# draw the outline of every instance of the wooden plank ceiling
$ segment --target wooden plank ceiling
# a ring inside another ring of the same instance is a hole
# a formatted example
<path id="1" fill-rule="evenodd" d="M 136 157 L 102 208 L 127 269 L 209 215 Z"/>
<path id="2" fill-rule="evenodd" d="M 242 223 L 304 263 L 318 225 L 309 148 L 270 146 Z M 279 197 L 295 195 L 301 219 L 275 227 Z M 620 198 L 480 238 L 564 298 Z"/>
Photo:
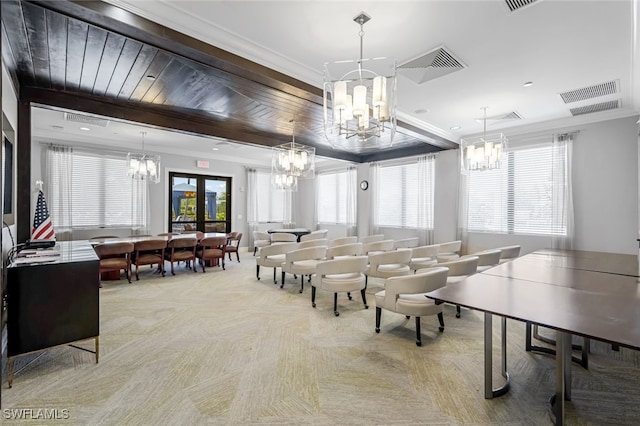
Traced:
<path id="1" fill-rule="evenodd" d="M 296 138 L 298 142 L 316 147 L 318 155 L 362 162 L 431 152 L 458 147 L 454 143 L 405 123 L 399 123 L 393 147 L 384 149 L 352 146 L 347 149 L 337 147 L 326 139 L 323 128 L 322 90 L 132 14 L 107 3 L 87 1 L 28 1 L 9 0 L 1 2 L 3 49 L 3 59 L 14 81 L 20 88 L 20 99 L 28 101 L 171 128 L 183 131 L 220 137 L 242 143 L 271 146 L 289 141 L 291 136 L 290 120 L 296 119 Z"/>

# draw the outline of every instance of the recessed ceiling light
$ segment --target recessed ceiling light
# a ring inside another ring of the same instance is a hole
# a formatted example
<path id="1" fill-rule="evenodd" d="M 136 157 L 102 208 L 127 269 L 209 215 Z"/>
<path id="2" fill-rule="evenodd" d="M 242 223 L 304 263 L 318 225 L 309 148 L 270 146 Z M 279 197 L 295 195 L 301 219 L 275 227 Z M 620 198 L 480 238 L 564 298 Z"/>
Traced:
<path id="1" fill-rule="evenodd" d="M 533 84 L 533 82 L 529 81 L 527 82 L 525 82 L 523 86 L 526 87 L 531 87 Z"/>
<path id="2" fill-rule="evenodd" d="M 57 125 L 52 125 L 51 127 L 55 129 L 63 129 L 63 126 Z"/>
<path id="3" fill-rule="evenodd" d="M 152 75 L 148 75 L 147 74 L 146 79 L 150 81 L 155 81 L 156 77 Z"/>
<path id="4" fill-rule="evenodd" d="M 213 151 L 217 151 L 220 149 L 216 147 L 213 147 L 212 149 Z"/>
<path id="5" fill-rule="evenodd" d="M 451 125 L 450 130 L 457 130 L 461 129 L 461 126 L 455 125 L 457 126 L 452 126 Z"/>
<path id="6" fill-rule="evenodd" d="M 85 131 L 90 131 L 91 129 L 87 127 L 81 127 L 78 129 Z"/>

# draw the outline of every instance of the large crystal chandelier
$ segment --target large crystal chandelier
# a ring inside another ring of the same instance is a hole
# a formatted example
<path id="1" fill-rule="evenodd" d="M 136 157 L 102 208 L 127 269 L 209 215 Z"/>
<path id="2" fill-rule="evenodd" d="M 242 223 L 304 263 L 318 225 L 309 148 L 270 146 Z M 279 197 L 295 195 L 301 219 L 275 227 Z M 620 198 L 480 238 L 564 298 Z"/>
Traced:
<path id="1" fill-rule="evenodd" d="M 486 135 L 486 113 L 487 107 L 483 107 L 484 112 L 483 123 L 483 135 L 479 137 L 468 138 L 460 140 L 461 158 L 461 171 L 465 173 L 472 171 L 488 170 L 500 168 L 502 161 L 502 157 L 506 150 L 508 141 L 505 135 L 501 133 L 490 135 Z"/>
<path id="2" fill-rule="evenodd" d="M 315 148 L 295 143 L 295 120 L 291 120 L 292 126 L 292 138 L 291 142 L 272 147 L 272 183 L 275 189 L 296 191 L 299 178 L 306 178 L 313 177 L 315 173 Z"/>
<path id="3" fill-rule="evenodd" d="M 144 144 L 146 132 L 142 131 L 141 133 L 142 137 L 142 154 L 130 153 L 127 154 L 128 170 L 127 175 L 132 177 L 133 179 L 142 180 L 147 180 L 154 183 L 158 183 L 160 180 L 160 158 L 161 157 L 147 154 L 145 152 Z"/>
<path id="4" fill-rule="evenodd" d="M 357 61 L 352 60 L 329 63 L 324 63 L 324 116 L 325 134 L 331 145 L 344 147 L 373 145 L 377 146 L 392 145 L 396 127 L 396 59 L 386 58 L 363 59 L 363 25 L 372 18 L 362 11 L 354 20 L 360 27 L 360 57 Z"/>

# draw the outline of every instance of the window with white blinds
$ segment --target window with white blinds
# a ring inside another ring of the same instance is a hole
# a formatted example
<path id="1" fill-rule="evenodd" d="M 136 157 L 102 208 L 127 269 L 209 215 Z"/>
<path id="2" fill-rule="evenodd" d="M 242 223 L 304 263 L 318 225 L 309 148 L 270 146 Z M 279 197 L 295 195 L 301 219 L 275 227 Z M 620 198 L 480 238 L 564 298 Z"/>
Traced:
<path id="1" fill-rule="evenodd" d="M 477 172 L 468 174 L 468 230 L 473 231 L 520 234 L 566 235 L 567 230 L 564 209 L 565 192 L 567 188 L 566 163 L 566 149 L 558 150 L 550 144 L 546 145 L 512 150 L 505 155 L 505 161 L 500 169 Z"/>
<path id="2" fill-rule="evenodd" d="M 336 224 L 347 224 L 347 188 L 348 182 L 347 171 L 342 172 L 319 174 L 316 176 L 317 182 L 317 215 L 319 223 Z"/>
<path id="3" fill-rule="evenodd" d="M 271 183 L 271 176 L 270 172 L 266 172 L 256 171 L 256 177 L 257 185 L 256 189 L 257 199 L 257 222 L 282 222 L 285 220 L 286 192 L 274 189 Z"/>
<path id="4" fill-rule="evenodd" d="M 72 166 L 69 170 L 62 155 L 53 152 L 49 152 L 49 178 L 53 189 L 50 211 L 54 226 L 66 227 L 70 224 L 74 228 L 114 228 L 118 227 L 133 228 L 146 227 L 147 186 L 127 176 L 128 166 L 126 159 L 85 152 L 74 151 L 72 155 Z M 62 202 L 54 198 L 65 192 L 61 187 L 67 186 L 62 179 L 70 179 L 70 193 L 62 196 L 70 196 L 70 200 Z"/>
<path id="5" fill-rule="evenodd" d="M 431 165 L 425 166 L 423 182 L 420 182 L 420 167 L 418 163 L 387 166 L 380 166 L 378 174 L 378 201 L 377 205 L 378 219 L 378 225 L 383 226 L 409 228 L 425 227 L 427 229 L 433 229 L 434 169 Z"/>

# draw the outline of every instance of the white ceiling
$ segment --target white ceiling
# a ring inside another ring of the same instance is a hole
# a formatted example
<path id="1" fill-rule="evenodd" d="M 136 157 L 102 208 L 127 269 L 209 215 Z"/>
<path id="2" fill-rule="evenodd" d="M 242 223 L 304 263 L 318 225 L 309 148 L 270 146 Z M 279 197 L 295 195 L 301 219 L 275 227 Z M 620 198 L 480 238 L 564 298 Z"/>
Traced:
<path id="1" fill-rule="evenodd" d="M 108 0 L 109 2 L 164 25 L 317 86 L 322 87 L 322 63 L 357 58 L 359 54 L 359 27 L 352 19 L 363 10 L 373 18 L 364 26 L 364 57 L 393 57 L 401 64 L 442 45 L 465 64 L 466 68 L 421 84 L 413 83 L 402 70 L 398 72 L 398 110 L 401 119 L 456 141 L 461 137 L 482 132 L 482 107 L 487 107 L 488 117 L 517 112 L 523 120 L 488 121 L 488 129 L 501 129 L 508 134 L 508 129 L 519 125 L 536 130 L 635 115 L 640 111 L 640 69 L 638 23 L 640 19 L 638 0 L 539 0 L 511 13 L 505 0 L 391 1 L 166 1 Z M 559 93 L 614 80 L 619 81 L 619 93 L 565 105 Z M 619 109 L 573 117 L 570 108 L 619 99 L 622 103 Z M 532 87 L 523 87 L 524 82 L 533 82 Z"/>
<path id="2" fill-rule="evenodd" d="M 504 0 L 444 1 L 176 1 L 107 0 L 112 3 L 139 15 L 314 85 L 322 87 L 322 63 L 357 58 L 359 54 L 359 27 L 352 19 L 363 10 L 373 18 L 364 27 L 364 57 L 393 57 L 401 64 L 442 45 L 467 67 L 418 85 L 402 71 L 398 72 L 398 112 L 402 120 L 453 140 L 482 132 L 482 107 L 488 107 L 487 116 L 500 116 L 516 111 L 522 120 L 488 120 L 487 131 L 499 129 L 509 135 L 637 115 L 640 110 L 640 41 L 637 27 L 640 22 L 640 0 L 539 0 L 514 12 L 509 11 Z M 237 161 L 240 157 L 245 164 L 270 164 L 269 149 L 242 146 L 207 137 L 211 142 L 203 146 L 201 137 L 169 132 L 159 129 L 147 129 L 146 145 L 148 150 Z M 61 121 L 62 112 L 41 110 L 34 112 L 34 135 L 44 139 L 62 135 L 69 140 L 86 141 L 88 133 Z M 94 128 L 89 139 L 127 150 L 141 145 L 140 126 L 130 126 L 112 121 L 107 128 Z M 616 80 L 618 93 L 566 104 L 558 93 L 603 83 Z M 573 117 L 569 109 L 611 100 L 620 100 L 620 108 Z M 180 136 L 182 149 L 176 150 L 175 138 Z M 530 88 L 522 85 L 529 81 L 534 83 Z"/>

